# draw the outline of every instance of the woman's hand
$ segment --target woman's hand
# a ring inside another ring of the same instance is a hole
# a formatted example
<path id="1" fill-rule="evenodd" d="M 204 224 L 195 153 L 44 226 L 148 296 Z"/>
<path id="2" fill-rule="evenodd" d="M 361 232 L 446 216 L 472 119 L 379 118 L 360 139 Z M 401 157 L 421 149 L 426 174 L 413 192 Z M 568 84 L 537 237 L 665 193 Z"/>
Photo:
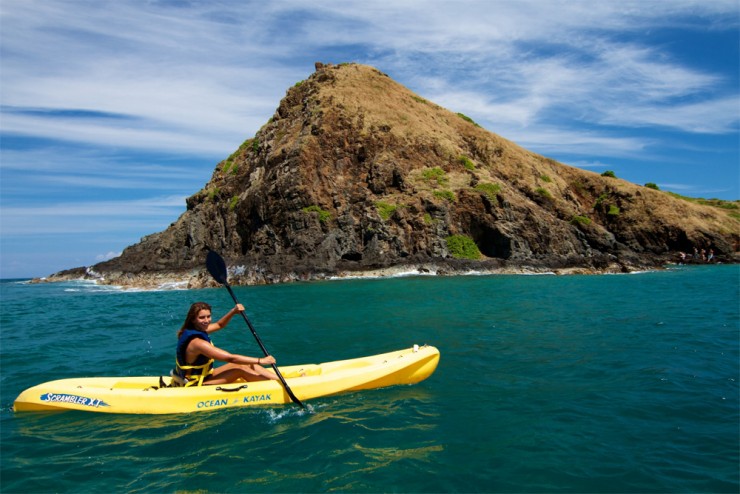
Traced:
<path id="1" fill-rule="evenodd" d="M 268 356 L 259 358 L 258 360 L 258 364 L 263 365 L 272 365 L 276 364 L 276 360 L 273 356 L 269 355 Z"/>
<path id="2" fill-rule="evenodd" d="M 217 322 L 209 324 L 207 332 L 211 333 L 212 332 L 222 329 L 228 325 L 234 315 L 238 313 L 243 313 L 245 309 L 243 305 L 238 302 L 234 307 L 219 320 Z"/>

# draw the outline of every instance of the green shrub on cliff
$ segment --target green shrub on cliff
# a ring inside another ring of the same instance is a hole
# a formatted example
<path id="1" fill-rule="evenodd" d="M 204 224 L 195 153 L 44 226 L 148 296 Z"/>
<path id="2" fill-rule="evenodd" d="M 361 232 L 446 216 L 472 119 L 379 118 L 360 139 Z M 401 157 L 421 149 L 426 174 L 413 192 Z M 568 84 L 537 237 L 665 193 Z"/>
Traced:
<path id="1" fill-rule="evenodd" d="M 428 182 L 432 181 L 437 183 L 438 185 L 443 186 L 447 184 L 448 182 L 445 171 L 438 167 L 435 167 L 426 169 L 422 172 L 422 178 Z"/>
<path id="2" fill-rule="evenodd" d="M 306 207 L 302 208 L 302 211 L 306 213 L 310 213 L 314 212 L 318 213 L 319 222 L 324 223 L 330 219 L 331 219 L 331 213 L 322 209 L 317 205 L 313 205 Z"/>
<path id="3" fill-rule="evenodd" d="M 467 156 L 463 155 L 462 155 L 458 157 L 458 161 L 467 169 L 471 171 L 475 170 L 475 164 Z"/>
<path id="4" fill-rule="evenodd" d="M 494 200 L 500 191 L 501 189 L 499 185 L 492 183 L 480 182 L 473 188 L 476 190 L 486 195 L 490 200 Z"/>
<path id="5" fill-rule="evenodd" d="M 469 237 L 462 235 L 454 235 L 446 237 L 446 241 L 447 249 L 454 258 L 461 259 L 467 259 L 476 260 L 480 259 L 481 254 L 475 242 Z"/>
<path id="6" fill-rule="evenodd" d="M 480 127 L 473 119 L 462 113 L 459 113 L 458 111 L 457 115 L 464 120 L 470 123 L 471 123 L 477 127 Z"/>
<path id="7" fill-rule="evenodd" d="M 535 189 L 535 193 L 539 194 L 538 195 L 547 199 L 552 199 L 552 195 L 547 189 L 540 187 Z"/>
<path id="8" fill-rule="evenodd" d="M 229 171 L 231 175 L 233 175 L 237 174 L 239 166 L 238 162 L 235 161 L 231 163 Z"/>
<path id="9" fill-rule="evenodd" d="M 399 206 L 395 205 L 381 201 L 377 201 L 375 204 L 379 214 L 383 220 L 387 220 L 391 217 L 398 207 Z"/>
<path id="10" fill-rule="evenodd" d="M 571 224 L 576 225 L 581 224 L 585 225 L 589 225 L 591 223 L 591 219 L 587 217 L 584 216 L 574 215 L 570 221 Z"/>
<path id="11" fill-rule="evenodd" d="M 434 196 L 438 198 L 443 199 L 449 202 L 455 202 L 456 198 L 455 193 L 449 190 L 435 190 L 433 193 Z"/>

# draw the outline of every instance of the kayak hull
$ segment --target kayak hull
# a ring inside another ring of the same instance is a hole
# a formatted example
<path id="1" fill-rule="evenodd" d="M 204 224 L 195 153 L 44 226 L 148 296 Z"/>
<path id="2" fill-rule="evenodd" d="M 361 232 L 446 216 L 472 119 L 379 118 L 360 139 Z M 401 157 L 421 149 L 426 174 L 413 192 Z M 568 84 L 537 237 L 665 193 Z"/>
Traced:
<path id="1" fill-rule="evenodd" d="M 160 376 L 137 377 L 101 377 L 64 379 L 47 382 L 24 390 L 13 403 L 15 412 L 77 410 L 104 413 L 143 414 L 160 414 L 187 413 L 237 407 L 288 404 L 291 400 L 280 381 L 239 382 L 218 386 L 182 387 L 160 387 Z M 440 355 L 434 346 L 415 347 L 366 357 L 324 363 L 279 367 L 281 373 L 296 397 L 302 401 L 346 392 L 417 383 L 429 377 L 437 367 Z M 167 377 L 163 380 L 167 385 L 171 379 Z"/>

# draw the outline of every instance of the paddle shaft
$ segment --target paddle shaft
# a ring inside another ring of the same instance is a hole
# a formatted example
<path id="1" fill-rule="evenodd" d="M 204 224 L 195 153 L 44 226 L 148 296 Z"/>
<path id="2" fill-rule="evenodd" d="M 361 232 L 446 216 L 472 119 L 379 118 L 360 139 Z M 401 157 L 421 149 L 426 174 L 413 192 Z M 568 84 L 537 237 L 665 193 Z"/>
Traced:
<path id="1" fill-rule="evenodd" d="M 276 365 L 272 363 L 272 367 L 292 401 L 297 404 L 302 408 L 305 408 L 302 402 L 295 396 Z M 244 311 L 240 312 L 240 313 L 265 356 L 270 355 L 263 343 Z M 224 284 L 235 303 L 239 304 L 238 300 L 229 284 L 224 281 Z"/>

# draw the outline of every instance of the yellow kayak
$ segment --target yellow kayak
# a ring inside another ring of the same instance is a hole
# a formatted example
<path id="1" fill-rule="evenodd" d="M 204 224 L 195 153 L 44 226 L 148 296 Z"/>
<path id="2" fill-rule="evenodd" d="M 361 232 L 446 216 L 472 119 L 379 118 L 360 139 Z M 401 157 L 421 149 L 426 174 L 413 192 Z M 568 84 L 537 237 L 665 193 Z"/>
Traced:
<path id="1" fill-rule="evenodd" d="M 182 387 L 161 387 L 160 376 L 148 377 L 106 377 L 65 379 L 52 381 L 32 387 L 22 392 L 14 402 L 14 411 L 53 411 L 76 410 L 107 413 L 148 414 L 186 413 L 236 407 L 289 404 L 291 400 L 280 381 L 239 382 L 218 386 Z M 297 398 L 302 401 L 345 392 L 378 388 L 395 385 L 417 383 L 429 377 L 437 367 L 440 355 L 436 347 L 415 345 L 411 348 L 377 355 L 333 362 L 279 367 L 280 372 Z M 165 377 L 164 383 L 169 384 L 170 377 Z"/>

